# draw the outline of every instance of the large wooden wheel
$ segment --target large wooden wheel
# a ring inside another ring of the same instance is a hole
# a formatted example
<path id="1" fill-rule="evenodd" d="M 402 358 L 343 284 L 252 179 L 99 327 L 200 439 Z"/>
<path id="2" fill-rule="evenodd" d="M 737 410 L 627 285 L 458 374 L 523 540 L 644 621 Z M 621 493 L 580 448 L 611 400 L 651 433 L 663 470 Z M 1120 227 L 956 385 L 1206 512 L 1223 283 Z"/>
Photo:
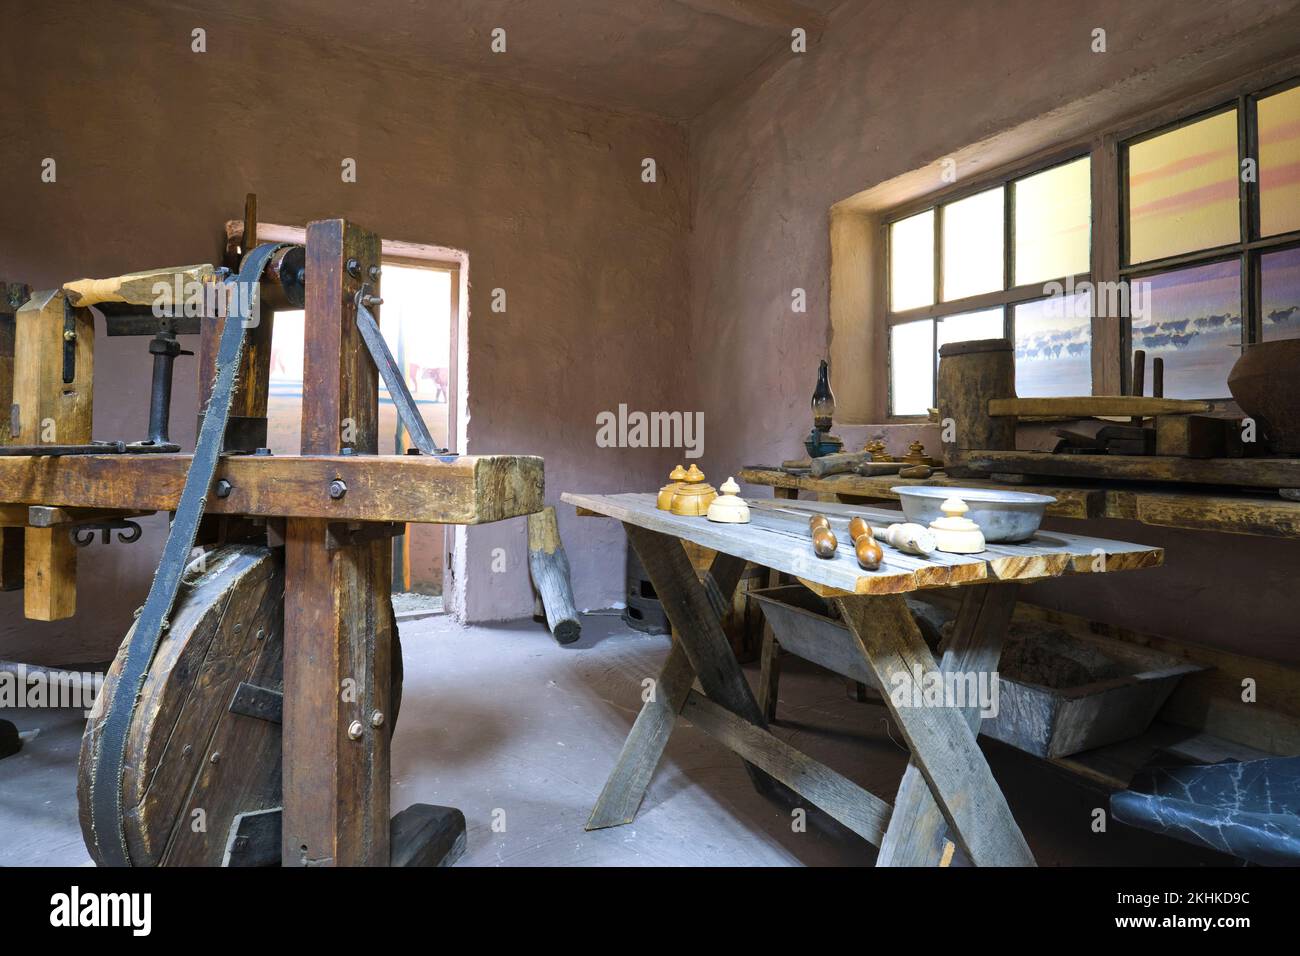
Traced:
<path id="1" fill-rule="evenodd" d="M 230 544 L 207 553 L 206 569 L 179 597 L 131 717 L 123 781 L 123 830 L 133 866 L 222 865 L 232 823 L 237 815 L 281 806 L 281 733 L 279 706 L 283 685 L 283 629 L 284 575 L 280 555 L 265 547 Z M 106 708 L 112 698 L 128 641 L 124 642 L 108 674 L 83 736 L 78 779 L 78 798 L 83 836 L 93 858 L 101 863 L 99 839 L 89 824 L 90 771 Z M 395 725 L 401 690 L 401 656 L 395 620 L 393 627 L 391 731 Z"/>

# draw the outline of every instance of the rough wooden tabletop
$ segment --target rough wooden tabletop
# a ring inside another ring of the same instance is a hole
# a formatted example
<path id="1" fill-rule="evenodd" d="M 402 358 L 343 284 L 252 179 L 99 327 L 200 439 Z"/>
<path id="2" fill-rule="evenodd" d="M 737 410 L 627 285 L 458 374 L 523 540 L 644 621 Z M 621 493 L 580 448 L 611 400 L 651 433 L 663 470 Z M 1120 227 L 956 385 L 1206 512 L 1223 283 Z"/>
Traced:
<path id="1" fill-rule="evenodd" d="M 848 535 L 848 521 L 859 514 L 878 527 L 899 521 L 899 511 L 864 506 L 784 500 L 750 500 L 750 524 L 719 524 L 702 517 L 685 517 L 658 510 L 654 493 L 599 495 L 564 493 L 561 500 L 576 507 L 579 513 L 604 516 L 670 535 L 789 574 L 825 594 L 896 594 L 925 588 L 948 587 L 981 582 L 1038 580 L 1073 573 L 1101 573 L 1158 566 L 1164 561 L 1162 548 L 1042 530 L 1027 543 L 993 545 L 977 555 L 958 555 L 935 552 L 929 559 L 905 554 L 881 543 L 886 558 L 877 571 L 866 571 L 858 566 Z M 841 545 L 833 558 L 819 559 L 812 553 L 807 518 L 813 514 L 826 514 Z"/>

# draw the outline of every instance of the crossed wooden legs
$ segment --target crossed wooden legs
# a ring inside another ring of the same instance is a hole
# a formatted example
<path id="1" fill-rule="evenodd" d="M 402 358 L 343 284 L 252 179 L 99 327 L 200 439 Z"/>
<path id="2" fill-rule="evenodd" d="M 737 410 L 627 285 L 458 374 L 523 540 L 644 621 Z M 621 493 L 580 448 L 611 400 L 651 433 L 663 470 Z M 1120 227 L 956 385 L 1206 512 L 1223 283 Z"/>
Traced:
<path id="1" fill-rule="evenodd" d="M 885 701 L 913 752 L 895 810 L 853 782 L 789 746 L 767 730 L 767 722 L 727 644 L 715 605 L 718 597 L 728 601 L 743 566 L 735 558 L 718 553 L 706 586 L 701 585 L 679 540 L 627 524 L 626 531 L 662 601 L 677 638 L 650 697 L 640 712 L 586 826 L 589 830 L 632 822 L 679 713 L 744 758 L 759 789 L 768 789 L 775 778 L 882 849 L 882 861 L 899 865 L 928 863 L 934 849 L 942 845 L 945 824 L 958 844 L 977 865 L 1033 865 L 1033 858 L 975 741 L 978 710 L 897 705 L 886 691 Z M 893 674 L 930 674 L 938 670 L 901 596 L 838 598 L 850 636 L 884 689 L 895 686 Z M 1000 587 L 982 587 L 966 601 L 943 662 L 955 669 L 974 670 L 991 657 L 994 667 L 1014 593 L 1003 594 Z M 704 693 L 691 689 L 697 677 Z"/>

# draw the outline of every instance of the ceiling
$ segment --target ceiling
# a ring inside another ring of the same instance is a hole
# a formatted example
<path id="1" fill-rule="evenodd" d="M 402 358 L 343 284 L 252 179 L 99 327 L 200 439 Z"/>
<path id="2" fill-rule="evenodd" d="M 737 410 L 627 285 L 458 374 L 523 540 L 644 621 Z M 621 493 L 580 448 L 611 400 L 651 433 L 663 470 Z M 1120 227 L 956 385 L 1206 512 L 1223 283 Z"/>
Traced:
<path id="1" fill-rule="evenodd" d="M 805 26 L 811 46 L 825 26 L 825 16 L 844 0 L 365 0 L 276 0 L 272 3 L 232 0 L 214 9 L 210 0 L 155 0 L 160 7 L 213 16 L 230 16 L 269 32 L 283 31 L 310 39 L 330 40 L 382 56 L 386 61 L 422 63 L 434 69 L 527 88 L 581 102 L 653 113 L 678 120 L 695 116 L 775 55 L 788 51 L 792 27 Z M 491 52 L 492 31 L 499 27 L 506 30 L 506 53 Z"/>

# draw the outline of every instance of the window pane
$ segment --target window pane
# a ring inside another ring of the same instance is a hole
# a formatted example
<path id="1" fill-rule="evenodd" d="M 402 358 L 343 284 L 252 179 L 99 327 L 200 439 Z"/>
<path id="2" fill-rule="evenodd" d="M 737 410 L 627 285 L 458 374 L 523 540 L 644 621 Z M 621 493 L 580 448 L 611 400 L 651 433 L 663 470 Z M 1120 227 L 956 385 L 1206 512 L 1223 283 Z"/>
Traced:
<path id="1" fill-rule="evenodd" d="M 891 410 L 894 415 L 924 415 L 932 404 L 935 348 L 933 341 L 934 321 L 926 319 L 892 326 L 890 330 L 890 352 Z"/>
<path id="2" fill-rule="evenodd" d="M 1001 307 L 948 316 L 938 320 L 936 332 L 936 348 L 951 342 L 997 338 L 1003 338 L 1004 334 L 1003 311 Z"/>
<path id="3" fill-rule="evenodd" d="M 1261 261 L 1263 336 L 1264 340 L 1300 337 L 1300 247 L 1263 255 Z"/>
<path id="4" fill-rule="evenodd" d="M 890 309 L 895 312 L 934 304 L 934 210 L 927 211 L 892 224 L 890 235 Z"/>
<path id="5" fill-rule="evenodd" d="M 1240 312 L 1240 260 L 1230 261 L 1176 270 L 1133 281 L 1130 296 L 1132 319 L 1132 348 L 1146 350 L 1148 363 L 1156 356 L 1164 357 L 1165 396 L 1173 398 L 1226 398 L 1229 394 L 1226 384 L 1227 375 L 1240 354 L 1242 331 Z"/>
<path id="6" fill-rule="evenodd" d="M 1015 239 L 1014 285 L 1021 285 L 1088 272 L 1090 267 L 1090 220 L 1091 204 L 1090 159 L 1086 157 L 1025 178 L 1014 183 Z"/>
<path id="7" fill-rule="evenodd" d="M 943 282 L 942 297 L 945 302 L 968 296 L 1002 289 L 1004 285 L 1004 259 L 1003 255 L 1004 217 L 1003 186 L 949 204 L 943 207 Z"/>
<path id="8" fill-rule="evenodd" d="M 1058 295 L 1017 305 L 1013 315 L 1016 356 L 1016 394 L 1022 397 L 1082 396 L 1092 394 L 1090 354 L 1091 334 L 1091 298 L 1087 291 L 1069 295 Z"/>
<path id="9" fill-rule="evenodd" d="M 1261 235 L 1265 236 L 1300 229 L 1300 86 L 1259 100 L 1257 106 L 1259 146 L 1260 218 Z"/>
<path id="10" fill-rule="evenodd" d="M 1132 145 L 1128 150 L 1129 220 L 1129 262 L 1136 263 L 1235 242 L 1240 238 L 1238 179 L 1237 112 L 1233 109 Z"/>

